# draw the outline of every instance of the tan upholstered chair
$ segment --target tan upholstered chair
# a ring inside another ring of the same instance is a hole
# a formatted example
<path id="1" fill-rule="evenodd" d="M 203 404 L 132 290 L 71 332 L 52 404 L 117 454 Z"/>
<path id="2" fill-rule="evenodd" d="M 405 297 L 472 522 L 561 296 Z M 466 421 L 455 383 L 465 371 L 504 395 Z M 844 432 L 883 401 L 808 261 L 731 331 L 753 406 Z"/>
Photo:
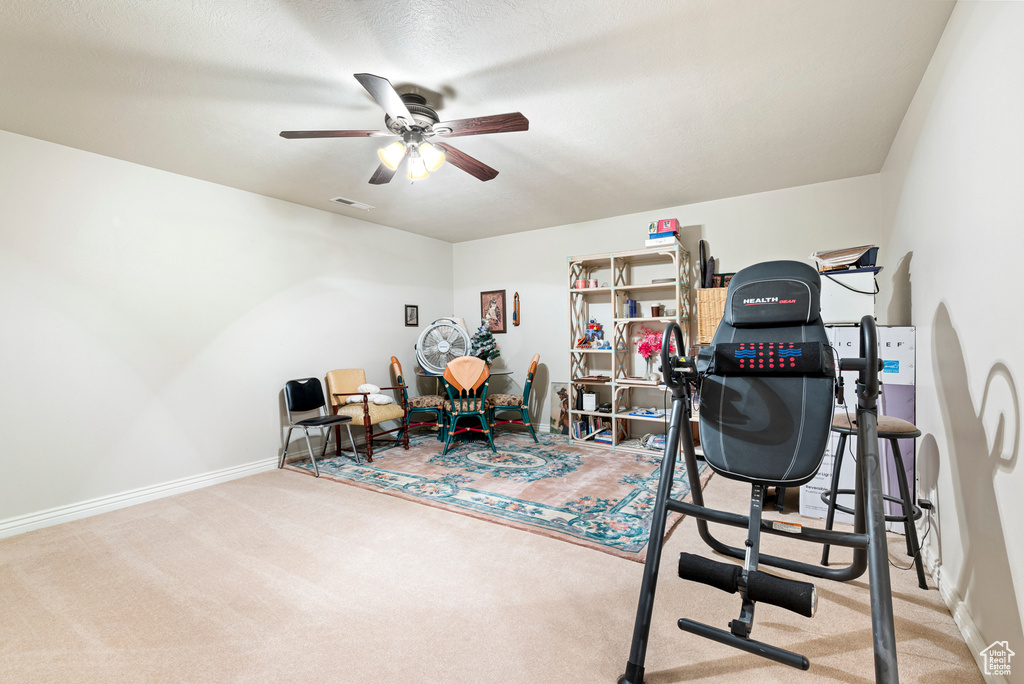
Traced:
<path id="1" fill-rule="evenodd" d="M 397 444 L 402 443 L 408 450 L 407 407 L 405 403 L 380 405 L 369 401 L 367 393 L 360 392 L 356 389 L 367 382 L 364 369 L 340 369 L 328 372 L 326 378 L 333 414 L 338 415 L 349 415 L 355 423 L 362 423 L 365 429 L 366 450 L 367 460 L 372 461 L 374 439 L 380 441 L 382 437 L 394 432 L 399 433 L 393 438 L 385 438 L 385 441 L 393 441 Z M 374 432 L 373 427 L 385 421 L 398 421 L 398 427 Z M 356 403 L 346 403 L 348 396 L 361 396 L 361 401 Z M 405 390 L 404 386 L 381 387 L 381 390 Z M 339 434 L 341 428 L 335 428 Z"/>

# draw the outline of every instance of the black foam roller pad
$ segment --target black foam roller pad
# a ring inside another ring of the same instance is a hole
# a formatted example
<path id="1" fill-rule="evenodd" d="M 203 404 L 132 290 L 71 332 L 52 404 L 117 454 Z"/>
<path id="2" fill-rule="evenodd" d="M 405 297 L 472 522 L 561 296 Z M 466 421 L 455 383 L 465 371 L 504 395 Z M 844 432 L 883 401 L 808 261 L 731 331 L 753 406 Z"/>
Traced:
<path id="1" fill-rule="evenodd" d="M 733 593 L 737 591 L 738 582 L 742 572 L 742 568 L 736 565 L 715 561 L 699 556 L 685 552 L 680 554 L 678 568 L 679 576 L 684 579 L 705 584 L 729 593 Z"/>
<path id="2" fill-rule="evenodd" d="M 748 598 L 756 602 L 763 602 L 778 606 L 807 617 L 813 617 L 816 607 L 816 591 L 813 584 L 779 577 L 760 571 L 748 572 L 747 585 Z"/>
<path id="3" fill-rule="evenodd" d="M 718 375 L 787 375 L 834 376 L 835 364 L 831 349 L 819 342 L 767 342 L 752 341 L 741 343 L 720 343 L 714 346 L 714 365 L 713 372 Z"/>

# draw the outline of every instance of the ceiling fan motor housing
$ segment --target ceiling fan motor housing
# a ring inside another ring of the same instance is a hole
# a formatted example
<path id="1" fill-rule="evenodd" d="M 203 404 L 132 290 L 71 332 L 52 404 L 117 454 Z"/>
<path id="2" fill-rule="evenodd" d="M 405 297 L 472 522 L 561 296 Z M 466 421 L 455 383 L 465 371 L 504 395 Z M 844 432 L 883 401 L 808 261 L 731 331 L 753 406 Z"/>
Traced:
<path id="1" fill-rule="evenodd" d="M 435 110 L 426 105 L 426 101 L 423 96 L 415 93 L 407 93 L 400 96 L 406 107 L 413 116 L 414 120 L 411 125 L 424 131 L 438 122 L 439 118 Z M 404 129 L 400 121 L 396 120 L 386 113 L 385 118 L 385 126 L 394 133 L 401 133 Z"/>

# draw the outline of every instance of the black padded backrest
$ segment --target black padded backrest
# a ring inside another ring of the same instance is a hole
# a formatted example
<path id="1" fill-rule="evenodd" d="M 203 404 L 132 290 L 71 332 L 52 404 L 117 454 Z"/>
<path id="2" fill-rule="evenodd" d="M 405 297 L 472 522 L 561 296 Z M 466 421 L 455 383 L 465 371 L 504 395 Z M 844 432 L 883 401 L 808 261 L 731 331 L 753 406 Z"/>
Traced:
<path id="1" fill-rule="evenodd" d="M 707 463 L 717 472 L 733 479 L 779 486 L 798 486 L 811 480 L 821 465 L 831 426 L 834 373 L 825 363 L 821 370 L 795 374 L 768 373 L 716 374 L 710 364 L 715 345 L 722 343 L 767 343 L 776 343 L 818 343 L 829 346 L 818 310 L 820 282 L 814 269 L 800 262 L 778 261 L 759 264 L 737 272 L 729 285 L 725 315 L 715 334 L 708 354 L 703 354 L 702 371 L 712 370 L 700 380 L 699 437 Z M 769 297 L 800 299 L 783 293 L 804 291 L 806 297 L 796 305 L 743 303 L 742 299 L 751 299 L 754 287 Z"/>
<path id="2" fill-rule="evenodd" d="M 326 405 L 325 401 L 322 386 L 318 378 L 308 378 L 286 382 L 284 390 L 289 412 L 303 412 L 316 410 Z"/>
<path id="3" fill-rule="evenodd" d="M 758 327 L 809 324 L 819 318 L 820 288 L 820 278 L 815 269 L 806 264 L 793 261 L 776 261 L 758 264 L 742 270 L 736 274 L 730 282 L 724 318 L 726 323 L 735 327 Z"/>

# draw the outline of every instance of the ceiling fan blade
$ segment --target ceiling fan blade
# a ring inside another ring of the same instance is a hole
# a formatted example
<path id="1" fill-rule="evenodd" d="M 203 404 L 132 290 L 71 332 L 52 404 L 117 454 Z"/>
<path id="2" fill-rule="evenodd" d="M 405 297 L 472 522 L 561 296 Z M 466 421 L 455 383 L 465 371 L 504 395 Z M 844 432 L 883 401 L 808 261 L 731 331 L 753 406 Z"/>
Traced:
<path id="1" fill-rule="evenodd" d="M 362 73 L 353 75 L 392 119 L 402 118 L 410 124 L 416 123 L 412 115 L 398 93 L 387 79 L 367 73 Z"/>
<path id="2" fill-rule="evenodd" d="M 408 157 L 408 150 L 397 165 L 395 169 L 391 169 L 382 163 L 378 167 L 370 179 L 369 184 L 380 185 L 389 183 Z"/>
<path id="3" fill-rule="evenodd" d="M 476 159 L 445 143 L 437 142 L 433 142 L 433 144 L 445 151 L 447 162 L 477 178 L 482 181 L 487 181 L 492 179 L 498 175 L 498 171 L 484 164 Z"/>
<path id="4" fill-rule="evenodd" d="M 397 169 L 393 170 L 382 164 L 380 164 L 370 179 L 368 183 L 378 185 L 385 184 L 390 182 L 396 173 Z"/>
<path id="5" fill-rule="evenodd" d="M 389 132 L 373 130 L 328 130 L 326 131 L 281 131 L 280 136 L 287 139 L 324 138 L 355 137 L 398 137 Z"/>
<path id="6" fill-rule="evenodd" d="M 526 131 L 529 127 L 529 121 L 520 112 L 511 113 L 435 123 L 433 129 L 437 134 L 452 137 L 508 132 Z M 452 132 L 442 132 L 442 129 L 448 129 Z"/>

